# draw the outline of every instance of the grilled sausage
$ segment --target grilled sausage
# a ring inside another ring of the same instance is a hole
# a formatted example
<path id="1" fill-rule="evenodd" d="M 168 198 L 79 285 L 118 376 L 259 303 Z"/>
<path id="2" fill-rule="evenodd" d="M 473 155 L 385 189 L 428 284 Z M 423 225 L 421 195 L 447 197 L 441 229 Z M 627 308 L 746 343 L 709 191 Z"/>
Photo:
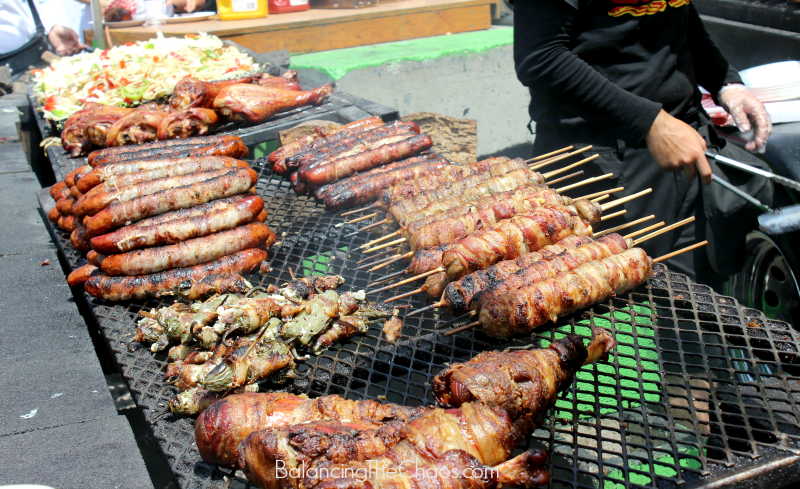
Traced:
<path id="1" fill-rule="evenodd" d="M 171 269 L 188 267 L 212 261 L 244 250 L 258 247 L 267 240 L 269 233 L 267 226 L 261 223 L 251 223 L 232 229 L 185 241 L 172 245 L 137 250 L 121 254 L 107 256 L 103 261 L 101 269 L 109 276 L 123 275 L 131 276 L 151 274 Z"/>
<path id="2" fill-rule="evenodd" d="M 224 168 L 233 168 L 237 167 L 248 168 L 248 162 L 227 157 L 197 157 L 176 165 L 162 167 L 155 169 L 111 176 L 85 193 L 88 197 L 103 192 L 108 192 L 139 183 L 164 178 Z"/>
<path id="3" fill-rule="evenodd" d="M 71 186 L 70 188 L 69 186 L 70 195 L 73 199 L 77 200 L 78 199 L 83 195 L 75 186 Z"/>
<path id="4" fill-rule="evenodd" d="M 206 263 L 192 267 L 176 269 L 150 275 L 129 277 L 125 276 L 110 277 L 103 275 L 91 277 L 85 284 L 85 290 L 93 296 L 108 300 L 119 301 L 155 297 L 176 292 L 183 288 L 189 287 L 192 282 L 198 281 L 211 274 L 230 273 L 248 273 L 256 269 L 261 262 L 267 258 L 267 252 L 262 250 L 250 249 Z"/>
<path id="5" fill-rule="evenodd" d="M 91 250 L 91 244 L 86 237 L 86 229 L 83 225 L 79 225 L 71 234 L 70 238 L 73 245 L 77 250 L 83 252 L 87 252 Z"/>
<path id="6" fill-rule="evenodd" d="M 224 204 L 216 204 L 217 201 L 204 205 L 207 209 L 192 217 L 184 217 L 160 223 L 152 224 L 141 221 L 108 234 L 92 238 L 91 243 L 93 248 L 99 252 L 109 254 L 122 253 L 141 248 L 171 244 L 205 236 L 249 223 L 262 213 L 264 204 L 262 198 L 249 196 L 236 202 Z M 175 211 L 167 214 L 187 213 L 184 211 Z"/>
<path id="7" fill-rule="evenodd" d="M 182 284 L 178 289 L 178 293 L 187 300 L 195 300 L 215 294 L 230 293 L 243 294 L 249 291 L 253 287 L 242 276 L 236 273 L 221 273 L 207 276 L 199 281 Z"/>
<path id="8" fill-rule="evenodd" d="M 78 189 L 85 194 L 94 187 L 107 180 L 123 175 L 165 169 L 180 166 L 184 168 L 188 164 L 197 164 L 209 169 L 215 169 L 233 166 L 235 160 L 231 158 L 221 158 L 216 156 L 201 158 L 190 157 L 180 158 L 165 158 L 141 161 L 111 163 L 94 169 L 77 182 Z M 116 188 L 121 188 L 118 184 Z"/>
<path id="9" fill-rule="evenodd" d="M 324 200 L 328 210 L 332 211 L 365 203 L 377 199 L 381 191 L 401 181 L 415 178 L 441 169 L 451 165 L 447 159 L 442 158 L 429 162 L 419 163 L 412 166 L 386 172 L 371 179 L 355 184 L 343 191 L 326 196 Z"/>
<path id="10" fill-rule="evenodd" d="M 62 181 L 55 183 L 50 189 L 50 193 L 51 197 L 55 199 L 56 195 L 61 189 L 66 187 L 66 183 L 63 181 Z"/>
<path id="11" fill-rule="evenodd" d="M 227 156 L 235 158 L 245 158 L 248 154 L 248 150 L 246 145 L 240 140 L 231 140 L 205 146 L 199 146 L 192 144 L 177 145 L 169 148 L 156 148 L 148 149 L 135 153 L 127 153 L 116 155 L 96 158 L 93 166 L 96 168 L 105 164 L 138 161 L 142 161 L 167 158 L 179 158 L 205 156 Z M 173 140 L 176 141 L 187 141 L 185 140 Z"/>
<path id="12" fill-rule="evenodd" d="M 128 201 L 132 199 L 169 189 L 183 187 L 221 176 L 235 170 L 230 168 L 219 169 L 164 178 L 143 182 L 108 192 L 100 193 L 87 198 L 77 207 L 77 216 L 94 215 L 110 205 Z"/>
<path id="13" fill-rule="evenodd" d="M 87 259 L 89 263 L 99 268 L 102 266 L 102 262 L 106 257 L 106 255 L 101 254 L 94 250 L 87 252 Z"/>
<path id="14" fill-rule="evenodd" d="M 128 222 L 134 222 L 171 211 L 191 207 L 217 199 L 245 193 L 256 184 L 258 176 L 253 170 L 241 168 L 221 176 L 185 187 L 166 190 L 107 207 L 93 217 L 87 229 L 90 237 L 99 236 L 124 225 Z"/>
<path id="15" fill-rule="evenodd" d="M 79 222 L 76 219 L 74 215 L 66 215 L 60 217 L 58 223 L 59 228 L 68 233 L 72 233 L 79 226 Z"/>
<path id="16" fill-rule="evenodd" d="M 301 171 L 301 177 L 310 184 L 316 186 L 325 184 L 348 176 L 359 171 L 363 171 L 411 156 L 431 148 L 434 142 L 428 135 L 413 135 L 399 141 L 364 151 L 356 155 L 343 157 L 318 166 L 305 172 Z"/>
<path id="17" fill-rule="evenodd" d="M 71 197 L 71 194 L 68 187 L 64 186 L 57 191 L 55 196 L 54 199 L 57 203 L 62 201 L 63 200 Z"/>
<path id="18" fill-rule="evenodd" d="M 91 264 L 87 264 L 73 271 L 67 276 L 68 285 L 73 286 L 83 285 L 90 277 L 102 275 L 102 271 L 97 267 Z"/>
<path id="19" fill-rule="evenodd" d="M 64 182 L 68 188 L 69 187 L 75 186 L 75 178 L 76 174 L 81 173 L 87 173 L 93 168 L 89 165 L 85 165 L 80 167 L 79 167 L 72 171 L 67 174 L 64 179 Z"/>
<path id="20" fill-rule="evenodd" d="M 241 141 L 241 137 L 230 135 L 211 135 L 209 136 L 197 137 L 180 140 L 173 140 L 157 141 L 137 146 L 124 146 L 111 148 L 107 148 L 91 152 L 88 156 L 88 163 L 94 167 L 109 162 L 105 159 L 110 156 L 115 156 L 130 153 L 140 153 L 156 149 L 164 149 L 179 146 L 186 146 L 203 147 L 219 143 L 235 140 Z"/>

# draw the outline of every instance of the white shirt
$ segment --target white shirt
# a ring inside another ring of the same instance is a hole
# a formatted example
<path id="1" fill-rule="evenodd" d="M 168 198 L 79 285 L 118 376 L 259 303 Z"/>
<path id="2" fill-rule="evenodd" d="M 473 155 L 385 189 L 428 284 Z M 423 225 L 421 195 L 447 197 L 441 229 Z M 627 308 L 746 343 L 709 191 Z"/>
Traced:
<path id="1" fill-rule="evenodd" d="M 0 0 L 0 53 L 5 54 L 13 51 L 21 47 L 33 38 L 36 32 L 36 26 L 27 1 L 21 0 Z"/>

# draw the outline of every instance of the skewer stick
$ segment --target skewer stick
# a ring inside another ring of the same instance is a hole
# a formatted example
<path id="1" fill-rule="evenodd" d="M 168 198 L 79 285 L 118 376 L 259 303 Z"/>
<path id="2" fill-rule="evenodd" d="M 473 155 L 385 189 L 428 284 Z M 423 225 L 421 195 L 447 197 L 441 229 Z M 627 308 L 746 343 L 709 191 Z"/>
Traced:
<path id="1" fill-rule="evenodd" d="M 525 163 L 528 163 L 543 160 L 555 155 L 562 153 L 566 151 L 569 151 L 575 147 L 571 145 L 561 149 L 548 153 L 535 157 L 525 161 Z"/>
<path id="2" fill-rule="evenodd" d="M 381 256 L 386 256 L 384 255 L 390 254 L 397 250 L 387 250 L 387 251 L 368 257 L 362 259 L 357 262 L 357 264 L 360 264 L 370 260 L 373 260 Z"/>
<path id="3" fill-rule="evenodd" d="M 423 292 L 425 288 L 421 287 L 419 288 L 409 292 L 392 297 L 383 301 L 385 303 L 393 302 L 393 301 L 408 297 L 417 293 L 422 292 Z"/>
<path id="4" fill-rule="evenodd" d="M 676 228 L 684 225 L 694 221 L 696 217 L 692 216 L 688 218 L 665 227 L 657 231 L 647 235 L 634 241 L 635 246 L 642 242 L 670 231 Z"/>
<path id="5" fill-rule="evenodd" d="M 655 215 L 652 215 L 642 218 L 620 225 L 592 234 L 592 238 L 598 238 L 614 232 L 634 226 L 641 223 L 655 218 Z"/>
<path id="6" fill-rule="evenodd" d="M 405 270 L 400 270 L 400 271 L 392 273 L 386 276 L 367 285 L 367 289 L 368 288 L 375 286 L 393 279 L 406 273 L 408 272 Z"/>
<path id="7" fill-rule="evenodd" d="M 357 234 L 359 233 L 388 222 L 390 221 L 390 217 L 388 215 L 386 218 L 380 221 L 376 222 L 364 227 L 349 235 L 348 236 L 352 235 Z"/>
<path id="8" fill-rule="evenodd" d="M 571 178 L 582 175 L 585 172 L 582 170 L 577 172 L 576 172 L 556 179 L 551 181 L 545 182 L 545 185 L 552 186 L 552 185 Z"/>
<path id="9" fill-rule="evenodd" d="M 349 211 L 341 214 L 342 217 L 350 215 L 364 211 L 376 207 L 377 203 L 374 203 L 370 205 L 363 208 L 358 209 Z"/>
<path id="10" fill-rule="evenodd" d="M 610 198 L 610 194 L 606 194 L 599 197 L 592 199 L 591 198 L 591 202 L 599 202 L 603 200 Z"/>
<path id="11" fill-rule="evenodd" d="M 444 332 L 444 336 L 450 336 L 456 333 L 470 329 L 480 324 L 480 321 L 476 321 L 472 323 L 470 323 L 465 325 L 451 330 L 445 333 Z"/>
<path id="12" fill-rule="evenodd" d="M 440 272 L 444 271 L 444 267 L 439 267 L 429 271 L 415 276 L 401 281 L 396 283 L 373 291 L 368 291 L 368 293 L 377 293 L 394 288 L 398 287 L 403 285 L 434 274 Z"/>
<path id="13" fill-rule="evenodd" d="M 364 253 L 369 253 L 388 247 L 398 244 L 406 242 L 406 238 L 399 238 L 401 239 L 394 240 L 376 247 L 368 249 L 365 250 Z"/>
<path id="14" fill-rule="evenodd" d="M 600 220 L 602 221 L 610 219 L 624 214 L 627 213 L 627 210 L 622 210 L 606 215 L 602 216 Z"/>
<path id="15" fill-rule="evenodd" d="M 429 310 L 437 308 L 442 306 L 444 303 L 440 301 L 427 306 L 416 310 L 411 312 L 406 315 L 407 318 L 410 317 L 420 314 Z"/>
<path id="16" fill-rule="evenodd" d="M 376 216 L 377 212 L 370 214 L 348 221 L 347 221 L 343 224 L 351 224 L 359 222 Z"/>
<path id="17" fill-rule="evenodd" d="M 549 172 L 541 175 L 546 179 L 559 174 L 563 173 L 572 169 L 578 166 L 582 165 L 599 157 L 599 153 L 589 157 L 572 164 L 556 170 Z"/>
<path id="18" fill-rule="evenodd" d="M 624 239 L 630 239 L 636 236 L 641 235 L 665 225 L 664 221 L 655 224 L 644 228 L 638 231 L 623 236 Z"/>
<path id="19" fill-rule="evenodd" d="M 359 266 L 354 269 L 359 270 L 372 267 L 378 264 L 381 264 L 399 257 L 400 255 L 396 252 L 399 250 L 390 250 L 396 253 L 391 256 L 382 258 Z"/>
<path id="20" fill-rule="evenodd" d="M 407 253 L 399 256 L 391 260 L 385 262 L 368 270 L 370 272 L 372 272 L 385 267 L 397 261 L 413 256 L 413 252 L 409 252 Z"/>
<path id="21" fill-rule="evenodd" d="M 556 162 L 567 158 L 584 152 L 592 148 L 592 146 L 590 145 L 575 151 L 558 156 L 552 157 L 533 165 L 529 166 L 529 168 L 535 171 L 543 167 Z"/>
<path id="22" fill-rule="evenodd" d="M 611 189 L 594 193 L 579 197 L 578 197 L 573 200 L 588 199 L 592 199 L 596 197 L 609 194 L 618 192 L 624 190 L 624 187 L 619 187 L 617 188 Z"/>
<path id="23" fill-rule="evenodd" d="M 708 244 L 708 241 L 703 241 L 687 247 L 677 251 L 666 254 L 653 260 L 654 264 L 668 259 L 689 251 L 699 248 Z"/>
<path id="24" fill-rule="evenodd" d="M 556 190 L 557 192 L 562 193 L 568 190 L 599 181 L 607 179 L 613 177 L 613 173 L 609 173 L 601 176 L 591 178 L 563 187 Z"/>
<path id="25" fill-rule="evenodd" d="M 608 209 L 628 202 L 644 195 L 648 194 L 652 192 L 652 188 L 649 188 L 642 191 L 636 193 L 605 204 L 601 205 L 601 209 L 604 213 Z"/>
<path id="26" fill-rule="evenodd" d="M 377 239 L 371 241 L 359 247 L 361 249 L 367 248 L 374 244 L 376 244 L 392 237 L 401 235 L 403 233 L 399 230 L 387 235 Z"/>

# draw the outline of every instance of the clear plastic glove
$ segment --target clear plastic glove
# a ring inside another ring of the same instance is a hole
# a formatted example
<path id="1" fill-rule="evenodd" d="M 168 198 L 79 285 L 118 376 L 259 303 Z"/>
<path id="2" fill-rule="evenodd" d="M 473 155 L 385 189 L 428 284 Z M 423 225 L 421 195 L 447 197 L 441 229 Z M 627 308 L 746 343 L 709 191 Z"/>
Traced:
<path id="1" fill-rule="evenodd" d="M 732 84 L 724 87 L 718 93 L 717 97 L 721 105 L 733 118 L 738 129 L 744 133 L 752 132 L 745 148 L 751 152 L 765 153 L 766 144 L 772 130 L 770 117 L 762 103 L 748 91 L 743 84 Z"/>

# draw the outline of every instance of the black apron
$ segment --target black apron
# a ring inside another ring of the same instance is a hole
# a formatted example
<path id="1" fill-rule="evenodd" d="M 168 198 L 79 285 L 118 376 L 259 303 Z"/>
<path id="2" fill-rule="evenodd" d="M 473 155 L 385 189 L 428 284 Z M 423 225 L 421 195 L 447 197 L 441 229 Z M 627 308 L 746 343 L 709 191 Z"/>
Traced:
<path id="1" fill-rule="evenodd" d="M 32 0 L 28 0 L 28 4 L 30 8 L 36 27 L 36 32 L 32 39 L 21 47 L 11 52 L 0 55 L 0 66 L 8 65 L 14 74 L 18 74 L 27 70 L 29 66 L 41 63 L 41 56 L 49 47 L 48 41 L 40 18 Z"/>

